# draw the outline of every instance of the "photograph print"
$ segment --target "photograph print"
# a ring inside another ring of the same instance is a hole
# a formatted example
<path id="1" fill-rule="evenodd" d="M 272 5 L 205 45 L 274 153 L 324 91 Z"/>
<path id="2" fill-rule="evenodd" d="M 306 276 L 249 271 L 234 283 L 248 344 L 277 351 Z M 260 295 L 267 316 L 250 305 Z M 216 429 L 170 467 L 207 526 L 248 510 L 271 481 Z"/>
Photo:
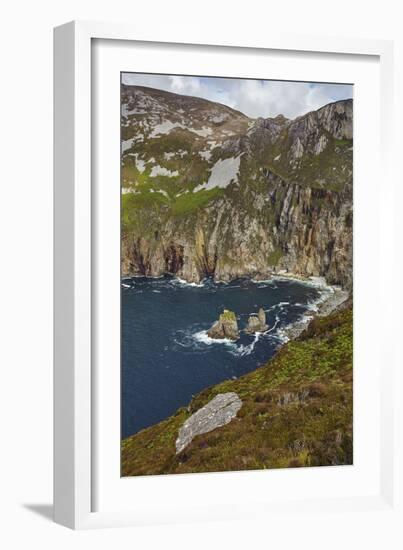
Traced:
<path id="1" fill-rule="evenodd" d="M 129 73 L 121 73 L 121 476 L 137 476 L 308 467 L 352 465 L 353 459 L 353 85 L 343 84 Z"/>

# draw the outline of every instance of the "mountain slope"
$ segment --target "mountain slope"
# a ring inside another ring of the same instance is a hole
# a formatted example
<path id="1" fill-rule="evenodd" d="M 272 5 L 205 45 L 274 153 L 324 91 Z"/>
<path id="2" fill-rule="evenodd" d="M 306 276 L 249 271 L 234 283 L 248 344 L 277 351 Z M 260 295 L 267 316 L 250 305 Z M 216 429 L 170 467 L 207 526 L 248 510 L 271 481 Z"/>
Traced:
<path id="1" fill-rule="evenodd" d="M 263 277 L 284 270 L 305 276 L 321 275 L 350 289 L 352 283 L 352 100 L 339 101 L 293 120 L 284 117 L 251 119 L 227 106 L 201 99 L 143 87 L 122 85 L 122 275 L 159 276 L 167 272 L 196 283 L 208 275 L 218 280 L 228 280 L 243 276 Z"/>
<path id="2" fill-rule="evenodd" d="M 352 405 L 352 310 L 346 309 L 313 321 L 303 335 L 287 344 L 264 366 L 235 380 L 228 380 L 206 389 L 194 397 L 188 407 L 183 407 L 169 418 L 122 441 L 122 476 L 216 471 L 352 464 L 353 456 Z M 175 443 L 180 428 L 189 417 L 219 394 L 234 391 L 242 401 L 242 407 L 235 418 L 227 425 L 198 436 L 179 454 L 175 455 Z"/>

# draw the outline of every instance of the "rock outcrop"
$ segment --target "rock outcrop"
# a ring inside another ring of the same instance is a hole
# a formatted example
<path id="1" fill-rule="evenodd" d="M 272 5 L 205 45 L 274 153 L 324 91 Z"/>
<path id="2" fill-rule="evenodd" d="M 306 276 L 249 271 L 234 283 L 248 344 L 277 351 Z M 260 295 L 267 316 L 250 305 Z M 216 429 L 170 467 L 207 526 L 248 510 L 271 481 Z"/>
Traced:
<path id="1" fill-rule="evenodd" d="M 198 435 L 210 432 L 215 429 L 228 424 L 235 417 L 242 406 L 242 402 L 236 392 L 228 392 L 216 396 L 203 407 L 187 419 L 180 429 L 178 435 L 176 442 L 176 455 L 184 450 L 187 445 Z"/>
<path id="2" fill-rule="evenodd" d="M 227 281 L 240 277 L 267 277 L 284 270 L 302 276 L 323 276 L 330 284 L 337 284 L 348 290 L 352 289 L 353 100 L 338 101 L 290 121 L 284 117 L 251 119 L 229 107 L 201 99 L 135 86 L 122 86 L 122 275 L 154 276 L 171 274 L 191 282 L 198 282 L 206 277 Z"/>
<path id="3" fill-rule="evenodd" d="M 236 316 L 234 312 L 225 309 L 219 318 L 208 331 L 207 334 L 210 338 L 217 339 L 229 339 L 234 341 L 238 340 L 240 335 L 239 332 Z"/>
<path id="4" fill-rule="evenodd" d="M 266 323 L 266 315 L 264 310 L 260 307 L 258 314 L 249 316 L 248 320 L 248 324 L 246 328 L 245 327 L 245 332 L 249 333 L 262 332 L 266 331 L 269 327 Z"/>

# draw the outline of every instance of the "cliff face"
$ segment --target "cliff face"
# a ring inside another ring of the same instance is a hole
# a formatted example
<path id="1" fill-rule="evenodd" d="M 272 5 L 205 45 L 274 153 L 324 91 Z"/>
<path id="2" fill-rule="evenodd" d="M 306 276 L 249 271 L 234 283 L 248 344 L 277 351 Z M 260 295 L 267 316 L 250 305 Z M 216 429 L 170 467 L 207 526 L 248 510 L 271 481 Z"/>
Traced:
<path id="1" fill-rule="evenodd" d="M 291 121 L 283 117 L 253 120 L 226 106 L 204 100 L 136 86 L 122 86 L 122 275 L 160 276 L 166 272 L 196 283 L 208 275 L 223 281 L 243 276 L 265 277 L 283 270 L 305 276 L 325 276 L 328 281 L 350 288 L 352 283 L 352 100 L 339 101 Z"/>

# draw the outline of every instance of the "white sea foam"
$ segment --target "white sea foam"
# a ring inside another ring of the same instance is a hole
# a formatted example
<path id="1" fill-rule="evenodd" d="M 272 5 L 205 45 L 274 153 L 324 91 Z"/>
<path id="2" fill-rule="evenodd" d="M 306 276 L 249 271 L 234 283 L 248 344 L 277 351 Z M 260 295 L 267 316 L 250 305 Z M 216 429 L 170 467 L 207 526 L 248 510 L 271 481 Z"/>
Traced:
<path id="1" fill-rule="evenodd" d="M 265 311 L 265 313 L 268 313 L 273 310 L 277 308 L 278 306 L 278 304 L 275 304 L 273 305 L 263 311 Z M 253 313 L 256 314 L 256 312 Z M 252 312 L 251 314 L 253 314 Z"/>
<path id="2" fill-rule="evenodd" d="M 284 327 L 277 330 L 275 335 L 272 335 L 277 339 L 283 344 L 287 343 L 290 339 L 287 335 L 285 326 Z"/>
<path id="3" fill-rule="evenodd" d="M 266 279 L 250 279 L 250 282 L 258 285 L 261 284 L 267 286 L 268 284 L 272 284 L 274 282 L 274 278 L 270 278 Z"/>
<path id="4" fill-rule="evenodd" d="M 254 332 L 254 338 L 250 345 L 240 345 L 235 347 L 235 349 L 232 349 L 231 352 L 234 355 L 241 356 L 245 356 L 250 355 L 253 351 L 255 346 L 259 339 L 264 333 L 260 332 L 256 332 L 255 334 Z"/>
<path id="5" fill-rule="evenodd" d="M 175 284 L 175 283 L 179 284 L 183 286 L 193 287 L 197 287 L 199 288 L 204 286 L 204 284 L 202 280 L 200 283 L 191 282 L 187 282 L 187 281 L 180 278 L 176 278 L 171 281 Z"/>
<path id="6" fill-rule="evenodd" d="M 308 302 L 307 304 L 296 303 L 295 305 L 306 308 L 308 312 L 304 312 L 296 321 L 278 329 L 274 335 L 283 343 L 286 343 L 292 338 L 304 331 L 314 317 L 313 313 L 317 313 L 321 304 L 327 300 L 336 290 L 331 286 L 327 285 L 325 279 L 317 277 L 312 277 L 308 280 L 303 280 L 295 279 L 303 284 L 317 289 L 319 294 L 317 298 Z M 282 279 L 289 279 L 288 276 Z M 282 304 L 289 304 L 288 302 Z M 283 303 L 280 302 L 279 305 Z"/>
<path id="7" fill-rule="evenodd" d="M 248 345 L 242 345 L 236 346 L 236 348 L 229 351 L 233 354 L 240 356 L 246 356 L 251 354 L 260 338 L 263 337 L 276 330 L 276 328 L 280 321 L 280 317 L 276 316 L 276 320 L 273 326 L 269 329 L 263 332 L 255 332 L 253 336 L 254 336 L 253 341 Z"/>
<path id="8" fill-rule="evenodd" d="M 269 329 L 264 333 L 267 334 L 275 330 L 277 326 L 280 321 L 280 319 L 277 314 L 276 316 L 276 320 L 274 326 Z"/>
<path id="9" fill-rule="evenodd" d="M 228 339 L 214 339 L 209 337 L 206 330 L 202 330 L 193 334 L 193 338 L 198 342 L 206 345 L 219 344 L 223 344 L 231 346 L 236 346 L 236 345 L 232 340 Z"/>

